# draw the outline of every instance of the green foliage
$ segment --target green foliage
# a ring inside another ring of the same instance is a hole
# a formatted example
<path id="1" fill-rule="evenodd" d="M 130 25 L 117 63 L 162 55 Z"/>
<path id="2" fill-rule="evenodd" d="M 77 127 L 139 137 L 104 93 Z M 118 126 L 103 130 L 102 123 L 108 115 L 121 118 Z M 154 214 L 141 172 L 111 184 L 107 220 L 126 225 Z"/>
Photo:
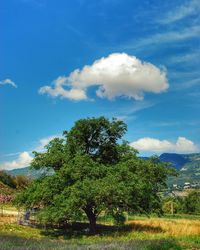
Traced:
<path id="1" fill-rule="evenodd" d="M 171 213 L 172 214 L 180 213 L 182 209 L 182 204 L 178 199 L 172 198 L 168 198 L 170 199 L 166 199 L 163 203 L 162 208 L 164 213 L 169 214 Z"/>
<path id="2" fill-rule="evenodd" d="M 193 190 L 195 191 L 191 191 L 185 199 L 184 202 L 184 212 L 191 214 L 200 214 L 200 190 Z"/>
<path id="3" fill-rule="evenodd" d="M 124 214 L 120 211 L 117 211 L 112 215 L 114 220 L 114 224 L 118 226 L 124 225 L 124 224 L 126 220 L 126 218 Z"/>
<path id="4" fill-rule="evenodd" d="M 164 213 L 169 214 L 180 214 L 178 215 L 185 214 L 191 214 L 196 215 L 200 214 L 200 190 L 192 190 L 194 191 L 190 191 L 186 197 L 167 197 L 163 199 L 162 204 L 162 208 Z"/>
<path id="5" fill-rule="evenodd" d="M 119 154 L 117 145 L 117 141 L 122 138 L 127 129 L 127 127 L 125 123 L 121 121 L 114 119 L 110 122 L 107 118 L 102 117 L 98 118 L 84 119 L 78 120 L 75 124 L 75 126 L 71 129 L 69 133 L 64 132 L 67 138 L 67 146 L 69 150 L 70 156 L 73 157 L 78 153 L 90 155 L 93 160 L 106 164 L 111 164 L 116 163 L 119 159 Z"/>
<path id="6" fill-rule="evenodd" d="M 64 132 L 64 139 L 57 138 L 51 141 L 46 147 L 46 152 L 42 153 L 35 152 L 35 157 L 31 167 L 38 169 L 43 168 L 54 169 L 54 174 L 50 176 L 44 176 L 33 182 L 21 195 L 16 198 L 16 204 L 28 207 L 37 207 L 41 208 L 40 217 L 43 221 L 54 223 L 66 223 L 70 221 L 77 221 L 84 212 L 86 214 L 90 223 L 90 231 L 95 233 L 97 216 L 103 211 L 116 216 L 121 224 L 123 211 L 141 212 L 149 213 L 153 211 L 161 210 L 159 193 L 166 184 L 166 179 L 168 175 L 172 173 L 167 164 L 162 163 L 155 157 L 148 160 L 144 160 L 137 157 L 137 151 L 131 148 L 127 142 L 118 143 L 126 131 L 126 125 L 121 121 L 114 119 L 111 121 L 101 116 L 100 118 L 82 119 L 76 122 L 74 127 L 68 132 Z M 115 211 L 121 211 L 117 216 Z"/>
<path id="7" fill-rule="evenodd" d="M 63 145 L 64 140 L 59 138 L 54 138 L 54 139 L 50 141 L 48 145 L 45 146 L 46 152 L 44 153 L 39 153 L 34 151 L 33 153 L 35 156 L 34 160 L 32 162 L 31 166 L 35 169 L 47 168 L 48 169 L 58 170 L 62 167 L 65 162 L 65 158 L 66 154 L 65 153 L 65 149 Z"/>

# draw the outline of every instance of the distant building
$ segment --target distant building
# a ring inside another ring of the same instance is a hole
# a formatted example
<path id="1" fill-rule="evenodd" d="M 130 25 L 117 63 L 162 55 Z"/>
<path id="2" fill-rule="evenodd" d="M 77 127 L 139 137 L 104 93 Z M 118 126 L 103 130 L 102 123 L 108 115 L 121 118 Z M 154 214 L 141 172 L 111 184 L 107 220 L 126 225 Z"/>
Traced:
<path id="1" fill-rule="evenodd" d="M 190 186 L 190 182 L 186 182 L 185 181 L 184 186 Z"/>

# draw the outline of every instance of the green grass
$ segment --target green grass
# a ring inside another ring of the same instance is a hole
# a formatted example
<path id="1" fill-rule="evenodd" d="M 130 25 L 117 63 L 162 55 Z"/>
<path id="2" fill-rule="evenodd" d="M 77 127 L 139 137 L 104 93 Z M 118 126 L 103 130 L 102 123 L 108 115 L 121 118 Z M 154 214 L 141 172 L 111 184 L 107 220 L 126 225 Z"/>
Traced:
<path id="1" fill-rule="evenodd" d="M 97 235 L 90 235 L 84 230 L 88 225 L 85 223 L 73 224 L 65 230 L 41 229 L 22 226 L 12 222 L 10 218 L 1 217 L 0 220 L 0 250 L 44 250 L 63 250 L 71 249 L 75 250 L 92 249 L 112 250 L 116 249 L 123 250 L 135 249 L 136 250 L 179 250 L 186 249 L 195 250 L 200 249 L 200 237 L 198 234 L 198 221 L 190 220 L 157 218 L 149 219 L 146 217 L 137 217 L 130 225 L 126 225 L 122 227 L 118 227 L 110 225 L 99 225 Z M 179 231 L 182 227 L 190 226 L 189 229 L 192 229 L 194 223 L 196 223 L 194 230 L 190 235 L 187 235 L 188 227 L 183 231 Z M 174 230 L 168 227 L 173 225 L 178 228 Z"/>
<path id="2" fill-rule="evenodd" d="M 79 250 L 90 249 L 97 250 L 112 250 L 116 249 L 125 250 L 125 249 L 142 250 L 179 250 L 183 249 L 174 239 L 170 239 L 148 240 L 139 240 L 121 241 L 115 240 L 117 241 L 100 241 L 88 243 L 80 242 L 73 242 L 75 243 L 59 241 L 43 239 L 42 240 L 32 239 L 27 240 L 27 238 L 12 236 L 4 235 L 6 236 L 0 236 L 1 250 L 39 250 L 48 249 L 55 250 L 68 249 Z"/>
<path id="3" fill-rule="evenodd" d="M 128 220 L 146 220 L 150 218 L 155 218 L 172 219 L 183 219 L 196 220 L 200 220 L 200 215 L 186 214 L 175 214 L 173 215 L 169 214 L 165 214 L 161 217 L 157 217 L 159 216 L 156 214 L 152 214 L 148 215 L 148 216 L 144 214 L 145 215 L 137 214 L 132 215 L 130 214 L 129 213 L 128 218 L 126 213 L 125 215 Z M 102 223 L 106 223 L 113 224 L 113 220 L 112 216 L 106 215 L 101 215 L 98 220 Z M 87 221 L 87 218 L 85 217 L 82 218 L 86 221 Z"/>

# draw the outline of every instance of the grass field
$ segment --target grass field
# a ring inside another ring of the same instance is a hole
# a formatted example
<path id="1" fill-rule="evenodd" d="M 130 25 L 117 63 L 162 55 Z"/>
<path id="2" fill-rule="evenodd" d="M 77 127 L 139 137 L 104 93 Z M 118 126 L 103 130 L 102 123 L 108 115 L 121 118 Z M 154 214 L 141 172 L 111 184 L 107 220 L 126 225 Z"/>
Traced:
<path id="1" fill-rule="evenodd" d="M 87 224 L 77 224 L 70 227 L 64 231 L 58 230 L 49 230 L 32 228 L 24 226 L 17 225 L 15 217 L 9 217 L 0 217 L 0 250 L 16 249 L 17 250 L 39 250 L 45 249 L 49 250 L 68 249 L 91 249 L 89 250 L 96 249 L 111 250 L 118 249 L 122 250 L 126 249 L 141 250 L 139 249 L 150 250 L 177 250 L 182 249 L 195 250 L 200 249 L 200 220 L 196 219 L 152 218 L 138 217 L 129 221 L 124 227 L 117 227 L 110 225 L 99 225 L 98 230 L 98 234 L 94 236 L 89 235 L 86 231 Z M 81 232 L 80 228 L 84 229 Z"/>

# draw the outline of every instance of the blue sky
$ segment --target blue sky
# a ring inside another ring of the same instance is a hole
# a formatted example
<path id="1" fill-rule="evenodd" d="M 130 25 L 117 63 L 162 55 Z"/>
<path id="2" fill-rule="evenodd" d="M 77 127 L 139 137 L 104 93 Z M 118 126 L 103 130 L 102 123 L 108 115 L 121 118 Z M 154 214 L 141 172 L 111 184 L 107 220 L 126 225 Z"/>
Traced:
<path id="1" fill-rule="evenodd" d="M 175 0 L 171 1 L 151 0 L 70 0 L 66 1 L 44 0 L 2 0 L 0 10 L 1 36 L 0 47 L 1 51 L 0 70 L 0 118 L 1 125 L 0 136 L 1 140 L 0 149 L 0 168 L 14 168 L 23 167 L 29 164 L 32 158 L 31 151 L 35 149 L 41 150 L 42 146 L 55 136 L 61 135 L 63 130 L 69 129 L 77 119 L 103 115 L 109 118 L 116 117 L 125 121 L 128 125 L 128 131 L 125 138 L 144 155 L 157 154 L 164 152 L 173 152 L 184 153 L 199 152 L 200 138 L 200 71 L 199 67 L 200 45 L 200 0 Z"/>

